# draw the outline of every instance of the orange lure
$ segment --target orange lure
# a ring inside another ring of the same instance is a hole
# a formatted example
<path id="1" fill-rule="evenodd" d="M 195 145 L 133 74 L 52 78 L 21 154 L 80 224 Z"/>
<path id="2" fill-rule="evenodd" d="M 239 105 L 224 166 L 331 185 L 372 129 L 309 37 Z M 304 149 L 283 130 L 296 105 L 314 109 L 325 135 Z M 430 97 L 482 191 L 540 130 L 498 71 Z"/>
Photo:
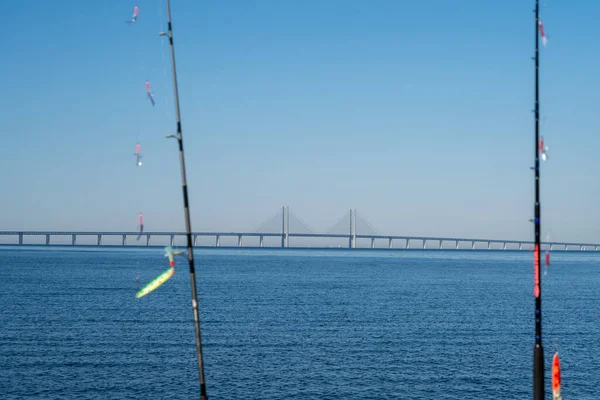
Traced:
<path id="1" fill-rule="evenodd" d="M 561 382 L 560 367 L 560 363 L 558 353 L 555 353 L 553 357 L 552 374 L 552 382 L 553 400 L 562 400 L 561 391 Z"/>

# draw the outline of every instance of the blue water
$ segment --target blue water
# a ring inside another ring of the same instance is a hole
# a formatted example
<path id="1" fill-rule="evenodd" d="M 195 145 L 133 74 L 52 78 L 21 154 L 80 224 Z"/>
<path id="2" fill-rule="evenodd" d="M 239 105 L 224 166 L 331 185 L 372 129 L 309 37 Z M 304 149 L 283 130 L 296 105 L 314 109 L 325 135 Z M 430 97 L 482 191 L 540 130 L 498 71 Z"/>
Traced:
<path id="1" fill-rule="evenodd" d="M 207 387 L 210 399 L 500 399 L 532 398 L 532 354 L 534 329 L 533 272 L 531 252 L 500 251 L 387 251 L 225 250 L 196 250 L 199 296 Z M 137 275 L 143 285 L 169 266 L 160 250 L 0 249 L 0 398 L 31 398 L 137 399 L 144 398 L 190 399 L 199 397 L 189 276 L 186 259 L 180 259 L 173 278 L 143 299 L 135 299 Z M 555 345 L 560 349 L 564 398 L 581 400 L 600 397 L 600 253 L 555 253 L 548 275 L 543 277 L 543 319 L 547 397 L 551 399 L 550 366 Z"/>

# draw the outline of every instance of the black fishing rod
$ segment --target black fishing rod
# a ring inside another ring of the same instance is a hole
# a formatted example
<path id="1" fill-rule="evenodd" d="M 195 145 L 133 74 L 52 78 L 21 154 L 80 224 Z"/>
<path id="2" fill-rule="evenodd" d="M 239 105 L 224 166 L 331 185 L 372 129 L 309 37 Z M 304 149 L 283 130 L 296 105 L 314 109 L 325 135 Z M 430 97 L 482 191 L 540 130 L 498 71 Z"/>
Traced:
<path id="1" fill-rule="evenodd" d="M 534 358 L 533 377 L 534 400 L 545 400 L 544 374 L 544 355 L 542 343 L 541 286 L 540 262 L 541 256 L 541 221 L 540 198 L 540 171 L 539 148 L 539 117 L 540 113 L 539 92 L 539 0 L 536 0 L 535 17 L 535 115 L 535 187 L 534 222 L 535 226 L 534 269 L 535 323 L 535 341 L 533 357 Z"/>
<path id="2" fill-rule="evenodd" d="M 176 71 L 171 18 L 170 1 L 166 0 L 167 15 L 168 23 L 168 34 L 170 45 L 172 68 L 172 72 L 174 84 L 174 96 L 176 113 L 177 131 L 177 138 L 179 146 L 183 196 L 183 200 L 187 239 L 187 250 L 189 265 L 191 284 L 193 313 L 194 317 L 196 346 L 198 365 L 200 389 L 200 400 L 208 400 L 204 374 L 202 348 L 199 313 L 198 307 L 193 248 L 192 234 L 190 216 L 185 164 L 179 103 L 178 89 Z M 159 34 L 164 37 L 164 31 Z"/>

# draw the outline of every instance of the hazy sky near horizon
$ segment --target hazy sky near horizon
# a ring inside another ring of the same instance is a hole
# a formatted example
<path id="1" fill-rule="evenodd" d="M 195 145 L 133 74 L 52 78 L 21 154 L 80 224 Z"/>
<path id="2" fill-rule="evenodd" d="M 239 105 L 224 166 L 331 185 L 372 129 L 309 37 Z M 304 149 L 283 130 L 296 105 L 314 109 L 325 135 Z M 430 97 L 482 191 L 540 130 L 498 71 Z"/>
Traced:
<path id="1" fill-rule="evenodd" d="M 434 235 L 532 240 L 533 187 L 534 125 L 534 1 L 440 1 L 219 1 L 173 0 L 171 5 L 193 231 L 252 230 L 285 204 L 319 231 L 328 227 L 353 207 L 380 232 L 404 235 Z M 179 162 L 176 141 L 164 137 L 176 131 L 169 47 L 157 32 L 167 29 L 164 0 L 22 1 L 3 4 L 4 35 L 0 36 L 2 95 L 0 99 L 2 143 L 0 150 L 0 230 L 136 230 L 138 212 L 143 212 L 146 231 L 184 230 Z M 541 50 L 541 92 L 542 133 L 549 148 L 549 160 L 542 165 L 542 230 L 554 240 L 600 242 L 600 178 L 597 96 L 600 90 L 597 20 L 600 2 L 589 0 L 564 2 L 542 1 L 542 17 L 550 43 Z M 145 80 L 150 79 L 157 103 L 154 109 L 145 96 Z M 144 166 L 137 168 L 133 154 L 140 140 Z M 133 27 L 125 23 L 138 3 L 140 17 Z"/>

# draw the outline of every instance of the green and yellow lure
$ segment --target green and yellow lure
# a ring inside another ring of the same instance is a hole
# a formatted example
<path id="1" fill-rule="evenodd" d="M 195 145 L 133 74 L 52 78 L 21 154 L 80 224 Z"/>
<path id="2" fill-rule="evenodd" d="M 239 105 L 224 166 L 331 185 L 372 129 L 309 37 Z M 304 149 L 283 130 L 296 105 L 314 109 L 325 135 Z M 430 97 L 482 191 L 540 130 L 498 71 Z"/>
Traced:
<path id="1" fill-rule="evenodd" d="M 171 267 L 165 271 L 158 276 L 137 292 L 136 297 L 137 298 L 143 297 L 151 292 L 167 281 L 173 275 L 175 271 L 173 267 Z"/>
<path id="2" fill-rule="evenodd" d="M 183 252 L 181 251 L 174 252 L 171 246 L 167 246 L 165 249 L 165 256 L 169 258 L 170 268 L 165 271 L 158 276 L 137 292 L 136 298 L 140 298 L 148 294 L 157 288 L 164 283 L 171 277 L 172 277 L 175 271 L 174 268 L 175 263 L 174 260 L 174 256 L 183 254 Z"/>

